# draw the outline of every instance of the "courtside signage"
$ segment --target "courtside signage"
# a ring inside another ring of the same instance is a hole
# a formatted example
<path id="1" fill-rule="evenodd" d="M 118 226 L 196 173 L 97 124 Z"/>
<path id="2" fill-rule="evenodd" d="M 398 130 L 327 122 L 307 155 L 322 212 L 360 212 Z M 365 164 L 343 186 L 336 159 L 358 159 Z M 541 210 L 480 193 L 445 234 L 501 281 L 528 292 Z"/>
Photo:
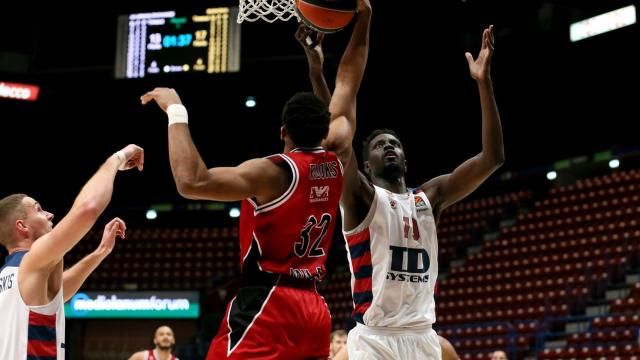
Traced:
<path id="1" fill-rule="evenodd" d="M 6 82 L 0 81 L 0 98 L 4 98 L 20 100 L 31 101 L 35 101 L 37 100 L 40 88 L 36 85 L 32 85 L 16 83 Z"/>
<path id="2" fill-rule="evenodd" d="M 70 301 L 65 304 L 65 318 L 148 318 L 198 318 L 200 314 L 199 293 L 190 291 L 178 292 L 139 292 L 135 291 L 121 292 L 108 292 L 89 291 L 77 293 Z"/>

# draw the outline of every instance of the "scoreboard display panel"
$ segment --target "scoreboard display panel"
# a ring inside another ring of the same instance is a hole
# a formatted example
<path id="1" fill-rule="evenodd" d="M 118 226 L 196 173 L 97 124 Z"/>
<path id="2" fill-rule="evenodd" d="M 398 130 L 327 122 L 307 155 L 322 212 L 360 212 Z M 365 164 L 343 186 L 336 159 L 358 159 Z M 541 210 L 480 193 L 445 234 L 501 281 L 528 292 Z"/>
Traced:
<path id="1" fill-rule="evenodd" d="M 200 13 L 190 14 L 180 14 L 175 11 L 164 11 L 121 15 L 118 20 L 118 35 L 115 74 L 116 78 L 142 78 L 159 74 L 180 73 L 219 73 L 240 71 L 240 25 L 235 20 L 239 11 L 237 7 L 219 7 L 206 9 Z"/>

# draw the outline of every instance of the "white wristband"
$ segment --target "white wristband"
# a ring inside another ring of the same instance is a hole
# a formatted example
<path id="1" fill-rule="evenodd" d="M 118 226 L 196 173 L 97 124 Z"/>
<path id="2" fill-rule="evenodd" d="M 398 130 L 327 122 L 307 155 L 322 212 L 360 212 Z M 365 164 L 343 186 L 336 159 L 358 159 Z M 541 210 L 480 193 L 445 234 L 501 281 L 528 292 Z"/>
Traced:
<path id="1" fill-rule="evenodd" d="M 169 122 L 168 125 L 171 126 L 172 124 L 181 123 L 188 124 L 188 113 L 186 108 L 181 104 L 173 104 L 168 106 L 167 111 L 168 118 Z"/>
<path id="2" fill-rule="evenodd" d="M 115 153 L 114 153 L 120 162 L 118 168 L 120 170 L 124 170 L 124 167 L 126 163 L 126 157 L 123 151 L 121 150 L 120 150 Z"/>

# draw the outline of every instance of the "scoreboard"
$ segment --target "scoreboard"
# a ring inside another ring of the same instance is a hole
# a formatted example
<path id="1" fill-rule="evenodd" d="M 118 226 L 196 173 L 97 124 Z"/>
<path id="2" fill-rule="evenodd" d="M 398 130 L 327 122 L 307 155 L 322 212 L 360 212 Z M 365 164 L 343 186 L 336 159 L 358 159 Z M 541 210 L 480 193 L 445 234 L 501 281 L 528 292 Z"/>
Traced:
<path id="1" fill-rule="evenodd" d="M 237 7 L 220 7 L 206 9 L 200 13 L 185 15 L 170 11 L 131 14 L 118 16 L 118 34 L 115 73 L 115 78 L 141 78 L 160 74 L 179 73 L 219 73 L 240 71 L 240 25 L 235 20 L 239 11 Z"/>

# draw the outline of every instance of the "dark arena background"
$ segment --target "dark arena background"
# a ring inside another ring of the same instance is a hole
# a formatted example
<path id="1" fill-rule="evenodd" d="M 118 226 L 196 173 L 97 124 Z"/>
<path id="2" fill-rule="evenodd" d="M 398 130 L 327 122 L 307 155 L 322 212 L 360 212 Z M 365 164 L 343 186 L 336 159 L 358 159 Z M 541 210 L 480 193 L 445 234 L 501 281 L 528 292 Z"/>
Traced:
<path id="1" fill-rule="evenodd" d="M 414 1 L 373 0 L 369 61 L 358 97 L 356 146 L 360 160 L 361 141 L 373 128 L 393 128 L 403 141 L 408 161 L 407 185 L 414 186 L 452 169 L 481 150 L 481 117 L 477 87 L 469 74 L 464 52 L 478 53 L 483 28 L 494 24 L 496 42 L 491 75 L 504 131 L 506 162 L 475 194 L 445 211 L 438 226 L 440 268 L 436 331 L 451 341 L 462 359 L 488 359 L 492 350 L 503 349 L 511 359 L 640 359 L 640 137 L 638 132 L 640 91 L 638 1 L 529 0 L 508 2 L 488 0 Z M 138 97 L 157 86 L 175 87 L 189 111 L 189 128 L 207 166 L 234 166 L 247 159 L 283 151 L 279 135 L 281 107 L 297 91 L 311 91 L 306 59 L 294 36 L 297 21 L 227 23 L 231 37 L 219 46 L 228 46 L 228 59 L 208 59 L 209 53 L 191 46 L 208 26 L 192 22 L 193 15 L 207 15 L 206 9 L 239 5 L 232 1 L 113 1 L 102 3 L 2 4 L 0 52 L 0 124 L 1 198 L 17 191 L 31 195 L 60 220 L 69 209 L 81 187 L 109 155 L 132 142 L 145 148 L 145 171 L 118 173 L 111 203 L 94 228 L 64 259 L 67 268 L 97 247 L 105 223 L 115 215 L 127 222 L 127 235 L 80 289 L 76 304 L 101 296 L 106 307 L 111 299 L 165 299 L 172 304 L 190 304 L 182 311 L 88 311 L 67 306 L 67 359 L 128 359 L 134 352 L 152 347 L 153 330 L 164 323 L 172 327 L 177 338 L 174 353 L 182 359 L 203 359 L 229 302 L 239 285 L 238 219 L 233 216 L 239 204 L 193 201 L 182 198 L 176 190 L 168 160 L 167 117 L 154 103 L 143 107 Z M 170 25 L 158 30 L 155 41 L 164 47 L 158 62 L 191 63 L 190 68 L 176 66 L 135 77 L 127 60 L 128 14 L 174 11 Z M 318 286 L 332 313 L 333 329 L 352 328 L 350 274 L 342 234 L 336 230 L 325 279 Z M 632 5 L 632 24 L 574 42 L 569 29 L 573 23 Z M 332 89 L 336 70 L 352 29 L 348 28 L 324 38 L 325 74 Z M 35 101 L 20 100 L 6 89 L 17 84 L 37 85 L 39 92 Z"/>

